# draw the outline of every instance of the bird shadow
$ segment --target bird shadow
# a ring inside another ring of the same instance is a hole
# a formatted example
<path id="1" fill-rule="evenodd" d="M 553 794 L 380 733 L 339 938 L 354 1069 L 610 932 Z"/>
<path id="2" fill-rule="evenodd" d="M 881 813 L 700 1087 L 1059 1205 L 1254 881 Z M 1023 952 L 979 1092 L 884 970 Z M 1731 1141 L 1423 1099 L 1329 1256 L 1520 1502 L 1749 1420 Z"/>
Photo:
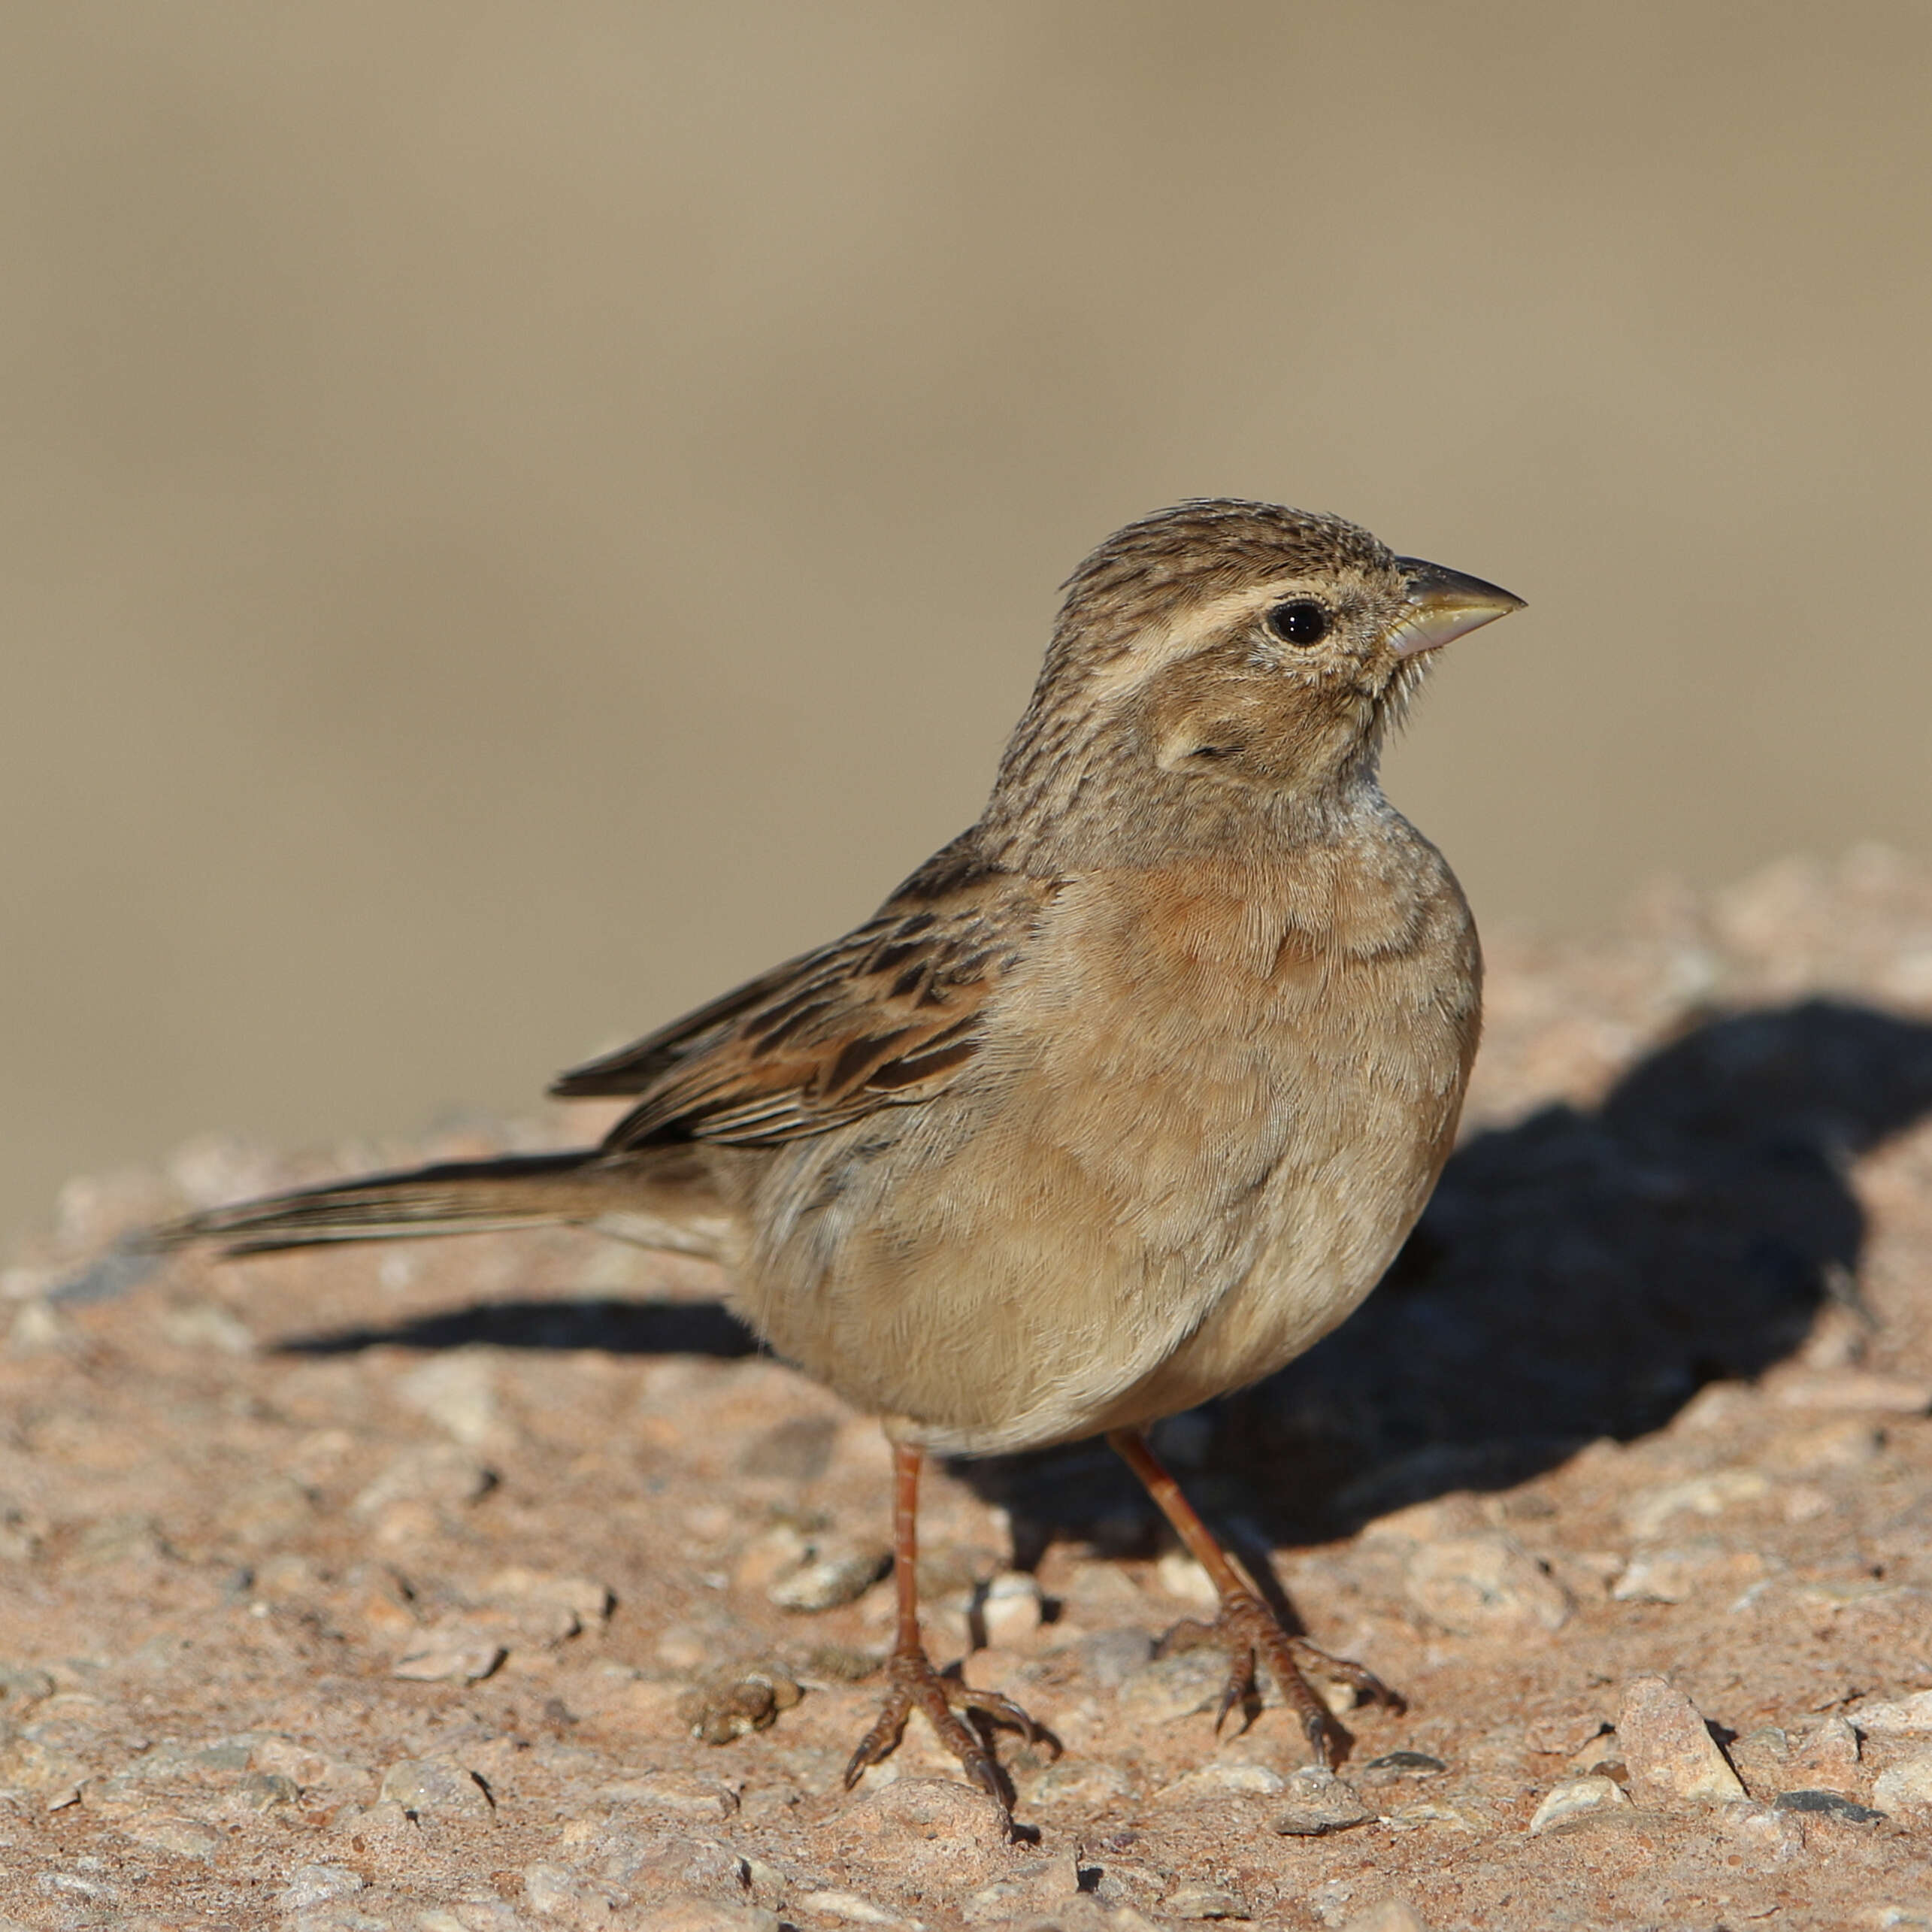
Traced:
<path id="1" fill-rule="evenodd" d="M 1455 1152 L 1423 1218 L 1376 1292 L 1334 1334 L 1267 1381 L 1165 1426 L 1170 1449 L 1198 1505 L 1252 1552 L 1350 1534 L 1372 1517 L 1455 1490 L 1500 1490 L 1555 1467 L 1591 1439 L 1631 1440 L 1662 1427 L 1704 1383 L 1757 1376 L 1805 1342 L 1824 1305 L 1835 1301 L 1869 1326 L 1858 1282 L 1867 1220 L 1848 1179 L 1852 1161 L 1932 1110 L 1932 1026 L 1849 1002 L 1815 998 L 1776 1008 L 1698 1016 L 1632 1066 L 1594 1108 L 1559 1104 L 1470 1137 Z M 963 1466 L 960 1473 L 1011 1513 L 1020 1560 L 1063 1537 L 1125 1552 L 1153 1543 L 1157 1519 L 1130 1477 L 1094 1445 Z"/>
<path id="2" fill-rule="evenodd" d="M 1932 1110 L 1932 1026 L 1850 1002 L 1821 1000 L 1696 1018 L 1631 1067 L 1595 1107 L 1557 1104 L 1470 1137 L 1454 1155 L 1420 1223 L 1376 1292 L 1334 1334 L 1269 1380 L 1167 1425 L 1163 1443 L 1197 1504 L 1258 1561 L 1267 1548 L 1348 1534 L 1376 1515 L 1453 1490 L 1505 1488 L 1553 1467 L 1592 1438 L 1633 1439 L 1661 1427 L 1706 1382 L 1754 1377 L 1798 1348 L 1829 1301 L 1866 1319 L 1857 1281 L 1866 1219 L 1848 1180 L 1852 1161 Z M 719 1303 L 605 1298 L 516 1300 L 284 1341 L 283 1352 L 334 1355 L 382 1343 L 434 1349 L 471 1345 L 734 1358 L 759 1351 L 758 1339 Z M 1145 1552 L 1157 1535 L 1152 1506 L 1104 1445 L 958 1463 L 955 1472 L 1011 1516 L 1017 1562 L 1028 1566 L 1053 1541 L 1071 1538 L 1117 1554 Z"/>
<path id="3" fill-rule="evenodd" d="M 759 1352 L 763 1346 L 756 1335 L 719 1301 L 573 1297 L 559 1300 L 525 1298 L 481 1304 L 378 1326 L 363 1326 L 284 1340 L 277 1347 L 280 1353 L 315 1356 L 355 1353 L 378 1345 L 437 1350 L 484 1344 L 522 1349 L 573 1351 L 595 1349 L 615 1355 L 685 1355 L 731 1359 Z"/>

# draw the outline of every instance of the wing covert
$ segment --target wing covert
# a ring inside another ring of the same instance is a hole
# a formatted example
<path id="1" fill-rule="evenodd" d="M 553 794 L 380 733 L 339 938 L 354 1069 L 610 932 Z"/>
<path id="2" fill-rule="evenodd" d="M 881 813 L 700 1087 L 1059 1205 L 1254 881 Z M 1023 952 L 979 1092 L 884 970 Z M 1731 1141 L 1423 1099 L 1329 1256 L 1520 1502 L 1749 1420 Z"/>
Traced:
<path id="1" fill-rule="evenodd" d="M 946 1089 L 970 1063 L 980 1043 L 979 1020 L 989 998 L 1015 966 L 1054 889 L 1051 883 L 968 865 L 951 848 L 912 879 L 871 920 L 837 941 L 778 968 L 628 1047 L 562 1076 L 551 1092 L 565 1096 L 636 1093 L 639 1103 L 606 1138 L 613 1149 L 686 1139 L 743 1146 L 771 1145 L 825 1131 L 885 1107 L 916 1104 Z"/>

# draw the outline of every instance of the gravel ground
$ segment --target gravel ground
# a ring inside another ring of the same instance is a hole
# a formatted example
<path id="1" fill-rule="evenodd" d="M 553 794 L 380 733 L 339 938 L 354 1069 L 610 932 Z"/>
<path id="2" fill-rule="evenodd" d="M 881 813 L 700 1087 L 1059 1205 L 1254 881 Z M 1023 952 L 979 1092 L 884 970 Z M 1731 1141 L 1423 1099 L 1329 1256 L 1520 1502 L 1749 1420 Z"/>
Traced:
<path id="1" fill-rule="evenodd" d="M 1880 851 L 1781 866 L 1709 900 L 1661 890 L 1594 945 L 1494 938 L 1490 1029 L 1463 1147 L 1391 1279 L 1348 1327 L 1270 1385 L 1164 1426 L 1161 1445 L 1202 1504 L 1315 1636 L 1406 1691 L 1407 1713 L 1361 1710 L 1339 1778 L 1309 1773 L 1282 1711 L 1216 1740 L 1212 1657 L 1155 1640 L 1204 1607 L 1201 1574 L 1164 1542 L 1128 1479 L 1091 1447 L 937 1473 L 924 1525 L 934 1646 L 1050 1725 L 1061 1753 L 1002 1740 L 1025 1832 L 1016 1844 L 922 1730 L 849 1797 L 838 1774 L 872 1709 L 889 1622 L 885 1449 L 874 1427 L 755 1349 L 703 1267 L 559 1232 L 141 1270 L 111 1258 L 116 1234 L 157 1213 L 367 1164 L 580 1137 L 592 1111 L 296 1161 L 222 1141 L 186 1148 L 164 1172 L 75 1182 L 2 1278 L 11 1333 L 0 1367 L 0 1927 L 268 1926 L 419 1932 L 980 1924 L 1135 1928 L 1216 1918 L 1296 1927 L 1932 1927 L 1932 880 Z"/>

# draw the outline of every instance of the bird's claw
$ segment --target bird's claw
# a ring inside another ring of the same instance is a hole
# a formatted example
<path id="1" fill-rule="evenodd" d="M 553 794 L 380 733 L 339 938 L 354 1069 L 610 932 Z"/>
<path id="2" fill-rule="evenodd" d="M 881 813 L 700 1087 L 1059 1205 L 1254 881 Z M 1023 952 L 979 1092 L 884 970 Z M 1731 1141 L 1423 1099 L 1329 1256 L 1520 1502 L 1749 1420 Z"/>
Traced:
<path id="1" fill-rule="evenodd" d="M 1312 1667 L 1314 1673 L 1346 1684 L 1355 1691 L 1361 1702 L 1380 1705 L 1399 1715 L 1407 1709 L 1406 1698 L 1361 1664 L 1326 1652 L 1306 1638 L 1297 1636 L 1287 1639 L 1300 1667 Z"/>
<path id="2" fill-rule="evenodd" d="M 1406 1708 L 1403 1699 L 1363 1665 L 1329 1655 L 1304 1638 L 1289 1635 L 1261 1599 L 1245 1591 L 1228 1596 L 1213 1625 L 1189 1620 L 1169 1632 L 1160 1646 L 1164 1652 L 1211 1642 L 1228 1652 L 1231 1669 L 1214 1719 L 1218 1736 L 1231 1712 L 1240 1706 L 1252 1716 L 1258 1710 L 1259 1673 L 1264 1669 L 1295 1713 L 1317 1763 L 1332 1769 L 1339 1732 L 1331 1712 L 1303 1673 L 1304 1664 L 1316 1675 L 1349 1685 L 1364 1701 L 1382 1703 L 1398 1711 Z"/>
<path id="3" fill-rule="evenodd" d="M 883 1761 L 898 1747 L 913 1709 L 922 1711 L 940 1743 L 958 1760 L 969 1781 L 999 1805 L 1011 1824 L 1011 1794 L 1004 1774 L 975 1729 L 955 1713 L 963 1710 L 1015 1730 L 1029 1743 L 1054 1740 L 1018 1703 L 1001 1694 L 965 1684 L 956 1664 L 943 1672 L 937 1670 L 922 1649 L 895 1651 L 888 1662 L 888 1691 L 877 1719 L 860 1742 L 845 1770 L 843 1784 L 851 1790 L 867 1768 Z"/>

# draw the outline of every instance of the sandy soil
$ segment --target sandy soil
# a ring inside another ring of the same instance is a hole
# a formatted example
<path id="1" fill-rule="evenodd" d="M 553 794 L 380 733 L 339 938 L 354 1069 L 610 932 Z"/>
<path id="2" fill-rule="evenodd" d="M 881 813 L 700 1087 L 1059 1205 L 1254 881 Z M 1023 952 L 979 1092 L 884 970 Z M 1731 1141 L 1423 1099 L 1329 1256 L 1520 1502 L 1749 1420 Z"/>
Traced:
<path id="1" fill-rule="evenodd" d="M 883 1447 L 871 1425 L 753 1349 L 704 1269 L 563 1234 L 142 1270 L 111 1258 L 117 1233 L 156 1213 L 366 1164 L 580 1137 L 586 1113 L 300 1161 L 210 1141 L 156 1173 L 76 1183 L 4 1276 L 11 1337 L 0 1362 L 0 1925 L 26 1927 L 1137 1927 L 1221 1918 L 1292 1927 L 1932 1927 L 1932 882 L 1880 852 L 1780 868 L 1708 901 L 1661 891 L 1595 946 L 1494 940 L 1491 1029 L 1464 1143 L 1411 1249 L 1358 1319 L 1270 1385 L 1166 1425 L 1162 1444 L 1201 1504 L 1317 1639 L 1401 1687 L 1408 1711 L 1360 1710 L 1339 1780 L 1310 1777 L 1281 1711 L 1215 1738 L 1213 1659 L 1154 1640 L 1202 1608 L 1201 1574 L 1166 1546 L 1129 1480 L 1092 1448 L 935 1474 L 922 1564 L 936 1650 L 1029 1705 L 1061 1751 L 1001 1739 L 1025 1831 L 1016 1844 L 916 1724 L 898 1757 L 847 1797 L 838 1774 L 871 1712 L 889 1617 Z"/>

